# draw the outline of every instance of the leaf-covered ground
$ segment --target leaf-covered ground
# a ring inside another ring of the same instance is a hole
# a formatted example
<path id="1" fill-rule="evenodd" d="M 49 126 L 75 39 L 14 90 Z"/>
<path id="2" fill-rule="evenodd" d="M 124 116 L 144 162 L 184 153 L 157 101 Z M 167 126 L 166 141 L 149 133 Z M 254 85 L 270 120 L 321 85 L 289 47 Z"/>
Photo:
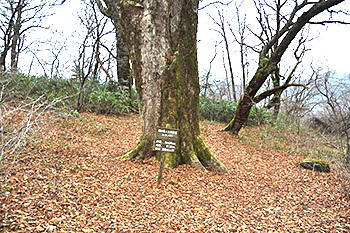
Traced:
<path id="1" fill-rule="evenodd" d="M 218 132 L 220 125 L 203 123 L 201 127 L 203 137 L 210 149 L 228 168 L 229 174 L 219 174 L 200 171 L 184 165 L 172 170 L 165 170 L 160 187 L 156 183 L 159 165 L 155 159 L 139 161 L 120 161 L 119 156 L 135 145 L 140 135 L 140 128 L 138 116 L 134 115 L 120 117 L 85 114 L 79 119 L 70 118 L 42 126 L 45 139 L 28 145 L 26 152 L 22 153 L 6 178 L 1 175 L 0 214 L 0 231 L 9 232 L 201 232 L 350 232 L 350 201 L 343 191 L 341 181 L 334 172 L 326 174 L 297 168 L 296 164 L 303 157 L 279 151 L 261 151 L 256 147 L 250 146 L 226 132 Z M 9 164 L 5 163 L 1 169 L 5 169 Z"/>

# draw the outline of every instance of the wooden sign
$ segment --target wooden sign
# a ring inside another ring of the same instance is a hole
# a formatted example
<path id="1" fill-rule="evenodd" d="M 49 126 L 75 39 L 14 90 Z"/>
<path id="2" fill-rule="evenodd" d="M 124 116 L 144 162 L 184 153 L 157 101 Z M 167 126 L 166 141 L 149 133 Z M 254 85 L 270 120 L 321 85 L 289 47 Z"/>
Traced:
<path id="1" fill-rule="evenodd" d="M 154 149 L 155 151 L 168 152 L 175 152 L 177 144 L 178 135 L 178 131 L 174 129 L 164 128 L 158 128 L 156 133 Z"/>

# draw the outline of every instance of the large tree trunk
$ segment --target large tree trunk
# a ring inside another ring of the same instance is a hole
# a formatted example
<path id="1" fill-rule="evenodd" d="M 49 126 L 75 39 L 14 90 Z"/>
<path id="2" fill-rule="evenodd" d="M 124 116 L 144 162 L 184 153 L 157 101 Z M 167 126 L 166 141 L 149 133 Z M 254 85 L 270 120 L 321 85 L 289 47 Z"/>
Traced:
<path id="1" fill-rule="evenodd" d="M 131 94 L 132 80 L 131 70 L 129 62 L 129 53 L 127 48 L 122 38 L 121 29 L 121 28 L 116 25 L 115 26 L 116 31 L 117 51 L 117 66 L 118 82 L 120 86 L 130 94 Z"/>
<path id="2" fill-rule="evenodd" d="M 275 122 L 277 118 L 279 113 L 281 101 L 282 91 L 277 91 L 279 92 L 274 93 L 273 97 L 272 97 L 267 106 L 268 109 L 273 108 L 273 119 Z M 273 88 L 281 87 L 280 86 L 280 78 L 279 69 L 277 68 L 274 74 L 271 75 L 272 82 L 273 84 Z"/>
<path id="3" fill-rule="evenodd" d="M 130 62 L 129 52 L 127 47 L 124 41 L 122 33 L 123 29 L 121 25 L 122 23 L 120 19 L 120 13 L 121 13 L 118 9 L 118 2 L 113 5 L 113 1 L 109 1 L 109 8 L 104 7 L 100 0 L 96 0 L 97 5 L 101 12 L 106 16 L 111 19 L 114 25 L 116 36 L 117 57 L 116 55 L 117 63 L 117 69 L 118 83 L 122 89 L 128 92 L 131 106 L 131 91 L 133 84 L 133 79 L 129 60 Z"/>
<path id="4" fill-rule="evenodd" d="M 349 166 L 350 164 L 350 137 L 349 135 L 345 135 L 347 136 L 346 143 L 347 144 L 346 147 L 346 162 Z"/>
<path id="5" fill-rule="evenodd" d="M 254 101 L 254 97 L 267 78 L 276 68 L 277 62 L 271 63 L 267 60 L 262 59 L 260 63 L 259 67 L 251 81 L 250 81 L 238 103 L 237 110 L 236 108 L 235 116 L 223 130 L 232 132 L 234 134 L 238 134 L 240 130 L 248 118 L 251 107 L 257 103 Z"/>
<path id="6" fill-rule="evenodd" d="M 168 123 L 173 128 L 178 129 L 178 146 L 175 153 L 167 153 L 165 165 L 169 167 L 174 167 L 182 163 L 186 163 L 198 168 L 210 167 L 217 170 L 226 171 L 226 169 L 211 153 L 201 137 L 199 127 L 199 86 L 196 37 L 197 32 L 198 0 L 145 0 L 140 3 L 136 1 L 125 1 L 121 4 L 112 0 L 104 0 L 108 8 L 121 13 L 120 17 L 112 20 L 121 20 L 124 41 L 129 49 L 138 94 L 142 128 L 142 136 L 137 146 L 124 156 L 128 158 L 142 158 L 154 156 L 153 145 L 156 127 L 165 127 Z"/>

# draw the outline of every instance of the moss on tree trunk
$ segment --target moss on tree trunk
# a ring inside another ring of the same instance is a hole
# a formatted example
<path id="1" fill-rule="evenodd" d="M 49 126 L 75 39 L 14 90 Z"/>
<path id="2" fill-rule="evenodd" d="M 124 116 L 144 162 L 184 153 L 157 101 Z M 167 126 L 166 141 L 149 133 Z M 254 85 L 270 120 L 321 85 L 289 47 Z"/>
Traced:
<path id="1" fill-rule="evenodd" d="M 256 94 L 267 78 L 269 74 L 271 74 L 276 68 L 276 62 L 273 62 L 265 58 L 260 61 L 259 67 L 251 81 L 250 81 L 238 103 L 234 118 L 226 125 L 223 131 L 229 131 L 237 135 L 247 120 L 249 115 L 250 110 L 254 104 L 254 98 Z"/>
<path id="2" fill-rule="evenodd" d="M 251 107 L 255 104 L 254 102 L 255 96 L 269 75 L 276 71 L 279 63 L 283 55 L 296 36 L 301 30 L 313 17 L 334 6 L 346 0 L 328 0 L 326 1 L 316 1 L 312 3 L 304 3 L 300 5 L 296 4 L 290 17 L 287 21 L 292 23 L 287 23 L 278 31 L 275 34 L 270 40 L 265 43 L 260 53 L 260 59 L 258 68 L 254 76 L 246 88 L 243 95 L 238 104 L 235 116 L 232 120 L 223 130 L 230 131 L 235 134 L 238 134 L 243 125 L 248 118 Z M 306 11 L 302 11 L 306 5 L 310 5 Z M 274 47 L 274 52 L 270 54 L 271 47 Z M 303 14 L 297 14 L 298 11 Z"/>
<path id="3" fill-rule="evenodd" d="M 133 66 L 133 71 L 139 100 L 142 129 L 142 137 L 137 146 L 123 157 L 133 159 L 153 156 L 157 155 L 153 150 L 153 143 L 157 127 L 164 127 L 168 124 L 173 128 L 178 129 L 178 145 L 175 153 L 167 153 L 165 163 L 166 167 L 174 167 L 180 164 L 186 163 L 198 168 L 209 167 L 216 170 L 227 171 L 224 165 L 220 163 L 207 147 L 200 135 L 199 124 L 199 85 L 196 41 L 198 13 L 198 0 L 146 0 L 132 4 L 122 4 L 118 5 L 117 1 L 105 0 L 108 8 L 120 9 L 120 17 L 124 33 L 124 40 L 128 47 Z"/>

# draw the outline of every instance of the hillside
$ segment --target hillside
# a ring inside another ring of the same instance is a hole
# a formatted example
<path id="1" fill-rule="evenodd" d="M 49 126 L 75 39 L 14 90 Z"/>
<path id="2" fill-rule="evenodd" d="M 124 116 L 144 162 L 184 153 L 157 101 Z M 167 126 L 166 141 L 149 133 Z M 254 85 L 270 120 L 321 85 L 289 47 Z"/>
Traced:
<path id="1" fill-rule="evenodd" d="M 202 136 L 211 150 L 228 168 L 229 174 L 199 171 L 184 164 L 173 170 L 165 170 L 161 186 L 156 183 L 159 165 L 155 159 L 139 161 L 122 161 L 118 158 L 136 143 L 141 134 L 138 115 L 114 116 L 84 114 L 79 118 L 63 118 L 41 126 L 40 140 L 30 143 L 13 166 L 5 162 L 1 168 L 11 172 L 8 176 L 1 175 L 0 205 L 0 231 L 5 232 L 185 232 L 266 232 L 270 231 L 287 232 L 350 232 L 350 199 L 343 191 L 344 182 L 333 169 L 328 173 L 315 172 L 296 167 L 296 163 L 305 157 L 281 151 L 262 150 L 227 132 L 217 132 L 223 125 L 204 122 L 201 125 Z M 257 130 L 255 127 L 246 130 Z"/>

